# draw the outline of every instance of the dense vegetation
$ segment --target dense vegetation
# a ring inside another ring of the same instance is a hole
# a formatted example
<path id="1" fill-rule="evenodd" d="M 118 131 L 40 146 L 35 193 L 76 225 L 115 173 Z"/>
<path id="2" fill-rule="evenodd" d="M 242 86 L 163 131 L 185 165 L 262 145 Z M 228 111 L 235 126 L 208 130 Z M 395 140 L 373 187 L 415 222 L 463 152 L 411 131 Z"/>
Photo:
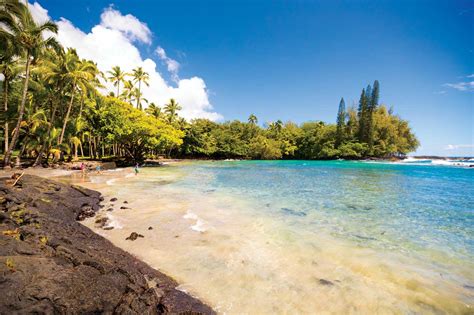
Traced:
<path id="1" fill-rule="evenodd" d="M 205 119 L 187 121 L 179 116 L 180 106 L 173 98 L 161 107 L 142 98 L 142 87 L 148 84 L 148 74 L 139 67 L 126 74 L 118 65 L 106 73 L 101 73 L 93 61 L 81 59 L 74 49 L 61 47 L 54 37 L 57 27 L 52 21 L 37 25 L 24 3 L 13 0 L 0 2 L 0 69 L 2 76 L 1 98 L 4 109 L 1 116 L 4 165 L 10 165 L 12 154 L 30 158 L 38 165 L 46 161 L 61 159 L 65 157 L 72 159 L 85 158 L 121 157 L 136 161 L 159 155 L 180 157 L 269 159 L 317 159 L 387 157 L 403 155 L 416 149 L 418 143 L 407 122 L 379 103 L 379 81 L 362 90 L 358 108 L 345 108 L 344 99 L 340 101 L 336 125 L 317 121 L 306 122 L 300 125 L 290 122 L 284 123 L 280 120 L 259 126 L 256 115 L 250 115 L 247 122 L 235 121 L 218 123 Z M 108 84 L 113 85 L 112 91 L 106 92 Z"/>

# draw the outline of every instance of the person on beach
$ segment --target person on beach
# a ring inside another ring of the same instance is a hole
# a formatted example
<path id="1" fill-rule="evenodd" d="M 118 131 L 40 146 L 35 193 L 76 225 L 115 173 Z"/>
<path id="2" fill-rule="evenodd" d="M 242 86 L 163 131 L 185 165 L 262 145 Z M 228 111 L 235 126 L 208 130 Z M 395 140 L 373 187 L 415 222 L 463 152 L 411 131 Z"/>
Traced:
<path id="1" fill-rule="evenodd" d="M 139 165 L 137 162 L 134 169 L 135 173 L 135 175 L 138 175 L 139 171 Z"/>
<path id="2" fill-rule="evenodd" d="M 85 165 L 82 161 L 80 168 L 83 176 L 85 175 Z"/>
<path id="3" fill-rule="evenodd" d="M 102 166 L 98 165 L 96 167 L 97 174 L 101 174 L 101 167 Z"/>

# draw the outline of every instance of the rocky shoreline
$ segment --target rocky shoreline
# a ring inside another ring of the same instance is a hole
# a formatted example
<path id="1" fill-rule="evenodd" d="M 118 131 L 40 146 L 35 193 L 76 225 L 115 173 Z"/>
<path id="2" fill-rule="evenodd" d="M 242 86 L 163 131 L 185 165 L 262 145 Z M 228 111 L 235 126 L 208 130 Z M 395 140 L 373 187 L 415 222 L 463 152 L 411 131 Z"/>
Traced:
<path id="1" fill-rule="evenodd" d="M 24 174 L 12 187 L 14 181 L 6 178 L 0 179 L 0 295 L 0 314 L 26 313 L 59 314 L 105 313 L 110 314 L 157 314 L 170 313 L 193 314 L 216 314 L 211 308 L 190 295 L 176 289 L 177 282 L 115 246 L 109 241 L 78 222 L 84 218 L 94 216 L 101 207 L 100 203 L 103 199 L 99 192 L 72 185 L 63 184 L 37 176 Z"/>

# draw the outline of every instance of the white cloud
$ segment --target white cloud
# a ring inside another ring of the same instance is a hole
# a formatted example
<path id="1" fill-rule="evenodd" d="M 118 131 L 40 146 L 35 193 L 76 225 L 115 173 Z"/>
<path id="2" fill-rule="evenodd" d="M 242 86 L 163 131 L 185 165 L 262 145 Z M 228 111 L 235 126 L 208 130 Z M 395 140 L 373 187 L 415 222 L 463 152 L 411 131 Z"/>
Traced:
<path id="1" fill-rule="evenodd" d="M 62 18 L 57 22 L 59 29 L 57 37 L 62 46 L 75 48 L 81 57 L 92 60 L 96 63 L 101 71 L 108 72 L 113 66 L 118 65 L 126 72 L 130 72 L 135 68 L 141 66 L 149 75 L 149 86 L 142 86 L 142 91 L 144 98 L 161 106 L 168 102 L 170 98 L 175 98 L 182 107 L 180 115 L 187 119 L 198 118 L 208 118 L 214 120 L 222 119 L 221 115 L 213 111 L 213 108 L 209 101 L 209 95 L 204 79 L 197 77 L 179 79 L 177 75 L 179 68 L 179 63 L 168 57 L 162 48 L 162 56 L 157 52 L 161 60 L 163 56 L 167 58 L 168 62 L 165 61 L 168 71 L 176 75 L 175 85 L 169 84 L 158 71 L 156 62 L 149 58 L 143 59 L 138 48 L 134 44 L 136 40 L 146 43 L 151 42 L 151 33 L 146 25 L 130 14 L 123 16 L 119 11 L 109 7 L 102 13 L 100 23 L 94 26 L 89 32 L 85 32 L 73 25 L 69 20 Z M 35 2 L 39 16 L 48 16 L 47 11 Z"/>
<path id="2" fill-rule="evenodd" d="M 125 34 L 131 41 L 137 40 L 143 42 L 147 44 L 151 44 L 151 32 L 147 25 L 139 20 L 134 16 L 130 14 L 123 15 L 117 10 L 113 9 L 113 7 L 108 7 L 101 15 L 101 26 L 114 30 L 117 30 Z"/>
<path id="3" fill-rule="evenodd" d="M 442 95 L 446 94 L 446 91 L 442 90 L 440 91 L 433 92 L 435 93 L 433 94 Z"/>
<path id="4" fill-rule="evenodd" d="M 459 91 L 474 91 L 474 81 L 470 81 L 468 82 L 449 83 L 447 83 L 442 86 L 449 87 L 455 89 Z"/>
<path id="5" fill-rule="evenodd" d="M 170 72 L 174 81 L 178 81 L 179 80 L 178 73 L 180 66 L 180 65 L 177 61 L 173 59 L 168 57 L 165 51 L 162 47 L 158 46 L 155 51 L 159 57 L 167 66 L 168 71 Z"/>
<path id="6" fill-rule="evenodd" d="M 474 78 L 474 74 L 469 74 L 471 75 L 466 76 L 466 78 Z"/>
<path id="7" fill-rule="evenodd" d="M 470 149 L 474 148 L 474 144 L 455 144 L 457 145 L 451 144 L 449 144 L 443 149 L 448 150 L 466 149 Z"/>
<path id="8" fill-rule="evenodd" d="M 32 4 L 28 4 L 29 8 L 34 20 L 38 23 L 42 23 L 46 22 L 51 19 L 50 18 L 48 14 L 48 11 L 41 6 L 38 2 L 36 2 Z"/>

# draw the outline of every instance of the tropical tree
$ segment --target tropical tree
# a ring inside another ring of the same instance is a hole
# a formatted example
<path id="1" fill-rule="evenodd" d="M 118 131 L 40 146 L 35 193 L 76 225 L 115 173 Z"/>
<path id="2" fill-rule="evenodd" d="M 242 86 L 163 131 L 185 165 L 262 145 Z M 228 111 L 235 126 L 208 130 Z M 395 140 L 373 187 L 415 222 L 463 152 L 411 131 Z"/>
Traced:
<path id="1" fill-rule="evenodd" d="M 64 75 L 63 79 L 70 88 L 70 99 L 67 111 L 65 116 L 61 133 L 57 144 L 61 144 L 63 140 L 66 127 L 68 122 L 76 92 L 87 93 L 87 91 L 94 89 L 94 85 L 97 81 L 95 79 L 99 72 L 96 66 L 93 62 L 85 60 L 80 60 L 75 50 L 69 49 L 66 55 L 66 59 L 67 71 Z"/>
<path id="2" fill-rule="evenodd" d="M 165 105 L 164 110 L 168 117 L 168 121 L 169 123 L 173 123 L 178 115 L 177 112 L 183 108 L 174 100 L 176 99 L 171 98 L 168 104 Z"/>
<path id="3" fill-rule="evenodd" d="M 125 81 L 125 76 L 128 74 L 121 70 L 120 66 L 115 66 L 107 73 L 111 75 L 108 77 L 108 81 L 109 79 L 117 89 L 116 97 L 119 97 L 120 95 L 120 83 L 121 83 Z"/>
<path id="4" fill-rule="evenodd" d="M 162 119 L 163 113 L 161 107 L 158 106 L 153 102 L 149 104 L 145 111 L 150 115 L 156 118 L 157 119 Z"/>
<path id="5" fill-rule="evenodd" d="M 248 123 L 254 125 L 256 125 L 258 122 L 258 118 L 253 114 L 251 114 L 248 118 Z"/>
<path id="6" fill-rule="evenodd" d="M 12 153 L 17 143 L 20 131 L 20 128 L 24 113 L 30 77 L 30 70 L 31 64 L 35 62 L 44 48 L 53 46 L 58 47 L 59 45 L 53 37 L 44 38 L 47 31 L 57 33 L 58 27 L 52 21 L 48 21 L 42 24 L 36 24 L 26 5 L 22 5 L 18 3 L 12 9 L 12 14 L 8 15 L 4 14 L 0 15 L 0 21 L 4 26 L 0 31 L 2 38 L 7 38 L 12 42 L 17 43 L 22 52 L 25 56 L 25 75 L 21 100 L 18 114 L 17 123 L 8 149 L 4 158 L 4 166 L 9 167 Z"/>
<path id="7" fill-rule="evenodd" d="M 142 67 L 137 67 L 137 68 L 133 70 L 132 75 L 133 78 L 136 83 L 138 83 L 138 88 L 136 100 L 137 104 L 137 108 L 141 110 L 142 109 L 141 102 L 141 86 L 142 82 L 146 85 L 148 86 L 149 75 L 148 73 L 144 71 Z"/>

